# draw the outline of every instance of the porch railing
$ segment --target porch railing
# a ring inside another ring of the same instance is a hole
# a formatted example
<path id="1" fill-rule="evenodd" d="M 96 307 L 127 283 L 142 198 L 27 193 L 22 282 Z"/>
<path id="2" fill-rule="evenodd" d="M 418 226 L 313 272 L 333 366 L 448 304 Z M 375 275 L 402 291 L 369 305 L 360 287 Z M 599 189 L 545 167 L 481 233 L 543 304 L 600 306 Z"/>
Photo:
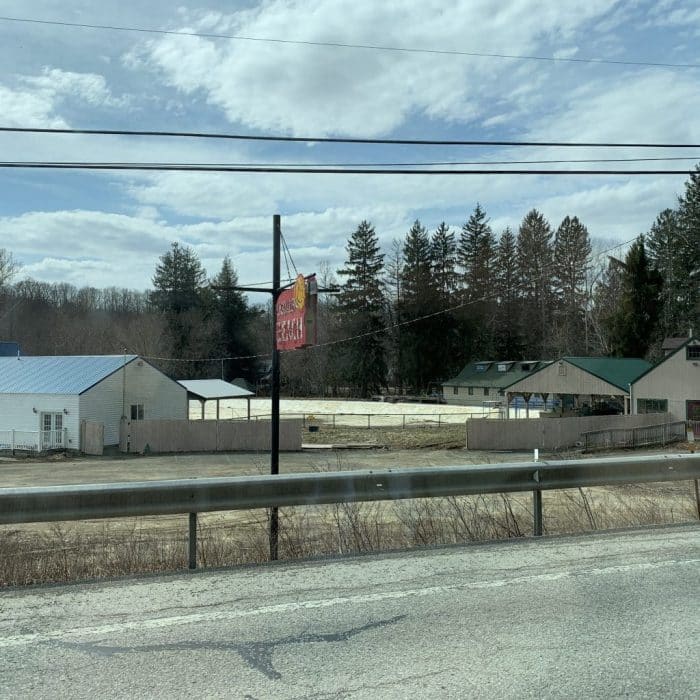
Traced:
<path id="1" fill-rule="evenodd" d="M 65 449 L 67 445 L 67 428 L 59 430 L 42 431 L 4 430 L 0 430 L 0 451 L 9 451 L 13 452 L 18 451 L 35 452 L 35 453 L 59 449 Z"/>

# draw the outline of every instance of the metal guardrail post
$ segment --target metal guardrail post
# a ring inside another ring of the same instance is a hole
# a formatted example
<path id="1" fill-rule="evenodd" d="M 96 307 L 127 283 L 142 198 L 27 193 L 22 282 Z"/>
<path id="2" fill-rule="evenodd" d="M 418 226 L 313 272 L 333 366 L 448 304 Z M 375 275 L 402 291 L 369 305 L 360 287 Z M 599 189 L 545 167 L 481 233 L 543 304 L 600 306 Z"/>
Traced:
<path id="1" fill-rule="evenodd" d="M 196 569 L 197 563 L 197 512 L 189 512 L 189 532 L 188 555 L 188 566 L 190 570 Z"/>
<path id="2" fill-rule="evenodd" d="M 537 488 L 533 491 L 533 536 L 543 536 L 543 516 L 542 493 L 541 489 Z M 537 484 L 540 481 L 539 470 L 536 470 L 533 475 L 533 479 Z"/>

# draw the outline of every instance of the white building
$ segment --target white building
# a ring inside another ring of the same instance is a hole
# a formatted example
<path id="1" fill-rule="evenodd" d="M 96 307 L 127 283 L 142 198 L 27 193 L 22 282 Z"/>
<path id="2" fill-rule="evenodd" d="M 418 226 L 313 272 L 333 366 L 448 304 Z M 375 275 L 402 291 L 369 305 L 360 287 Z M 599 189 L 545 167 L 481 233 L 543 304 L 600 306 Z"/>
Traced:
<path id="1" fill-rule="evenodd" d="M 636 379 L 632 384 L 632 401 L 634 413 L 670 413 L 675 420 L 700 421 L 700 338 L 691 337 L 669 354 L 655 366 Z"/>
<path id="2" fill-rule="evenodd" d="M 104 446 L 118 445 L 121 417 L 131 420 L 156 419 L 186 419 L 188 414 L 187 390 L 182 386 L 136 355 L 107 355 L 103 356 L 28 356 L 0 357 L 0 449 L 81 449 L 81 421 L 104 426 Z"/>

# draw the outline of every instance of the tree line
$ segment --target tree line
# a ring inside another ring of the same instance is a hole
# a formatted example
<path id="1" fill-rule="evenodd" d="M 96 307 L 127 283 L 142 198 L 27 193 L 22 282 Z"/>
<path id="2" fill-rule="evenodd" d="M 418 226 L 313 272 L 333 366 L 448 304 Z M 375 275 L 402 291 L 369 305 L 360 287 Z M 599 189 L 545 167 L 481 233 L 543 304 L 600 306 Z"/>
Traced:
<path id="1" fill-rule="evenodd" d="M 660 213 L 649 229 L 632 243 L 623 259 L 595 250 L 588 231 L 578 216 L 567 216 L 555 227 L 535 208 L 525 215 L 516 231 L 493 232 L 487 213 L 478 202 L 460 229 L 452 229 L 443 221 L 432 232 L 418 220 L 384 252 L 373 224 L 363 220 L 347 239 L 345 263 L 337 271 L 322 263 L 319 273 L 321 287 L 339 286 L 338 294 L 322 294 L 319 300 L 319 347 L 282 354 L 282 380 L 287 394 L 368 396 L 383 391 L 426 393 L 457 373 L 470 359 L 552 359 L 564 355 L 604 355 L 658 358 L 664 336 L 684 336 L 697 329 L 700 258 L 700 166 L 691 175 L 675 206 Z M 27 354 L 62 354 L 134 352 L 148 357 L 173 377 L 242 377 L 264 388 L 269 366 L 271 307 L 251 303 L 235 288 L 239 278 L 230 257 L 225 258 L 218 274 L 209 279 L 194 250 L 174 242 L 156 264 L 151 291 L 81 288 L 26 279 L 12 283 L 18 267 L 9 251 L 0 249 L 0 337 L 19 341 Z M 202 362 L 200 358 L 232 358 Z"/>

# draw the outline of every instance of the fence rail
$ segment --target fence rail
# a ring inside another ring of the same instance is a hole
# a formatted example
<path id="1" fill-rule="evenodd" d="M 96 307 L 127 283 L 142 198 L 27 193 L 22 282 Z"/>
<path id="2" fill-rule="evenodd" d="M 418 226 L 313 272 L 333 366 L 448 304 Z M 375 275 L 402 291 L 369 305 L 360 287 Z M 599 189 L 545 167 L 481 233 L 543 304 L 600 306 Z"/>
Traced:
<path id="1" fill-rule="evenodd" d="M 592 431 L 582 433 L 584 451 L 591 451 L 603 449 L 626 448 L 633 448 L 656 445 L 663 445 L 679 441 L 685 440 L 687 432 L 686 422 L 682 421 L 629 428 L 620 428 Z"/>
<path id="2" fill-rule="evenodd" d="M 293 418 L 302 420 L 302 425 L 304 429 L 310 426 L 357 427 L 370 429 L 374 427 L 401 427 L 463 425 L 469 418 L 483 418 L 496 417 L 497 409 L 491 411 L 479 412 L 409 413 L 345 413 L 341 412 L 329 413 L 286 413 L 282 413 L 282 418 L 288 419 Z M 249 420 L 270 420 L 270 414 L 252 414 Z M 247 417 L 234 417 L 233 420 L 248 420 Z"/>
<path id="3" fill-rule="evenodd" d="M 697 480 L 700 476 L 700 454 L 556 461 L 490 465 L 395 469 L 376 471 L 353 471 L 142 482 L 0 489 L 0 524 L 10 524 L 189 513 L 189 568 L 196 568 L 196 539 L 197 513 L 203 512 L 336 503 L 391 500 L 533 491 L 533 533 L 542 535 L 542 491 L 586 486 L 683 480 Z"/>

